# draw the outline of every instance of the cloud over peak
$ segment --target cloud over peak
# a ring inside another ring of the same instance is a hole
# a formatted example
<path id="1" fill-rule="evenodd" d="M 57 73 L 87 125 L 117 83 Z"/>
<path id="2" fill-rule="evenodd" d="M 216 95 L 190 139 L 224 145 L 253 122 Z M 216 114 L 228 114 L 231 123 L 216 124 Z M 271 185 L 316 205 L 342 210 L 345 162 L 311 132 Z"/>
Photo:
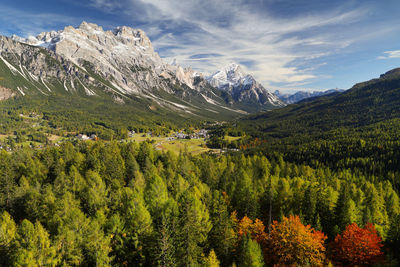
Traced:
<path id="1" fill-rule="evenodd" d="M 26 1 L 27 5 L 21 8 L 16 4 L 0 4 L 0 31 L 4 34 L 19 34 L 24 36 L 41 32 L 60 29 L 68 25 L 78 25 L 83 20 L 94 22 L 108 29 L 124 25 L 143 29 L 151 39 L 157 52 L 169 63 L 174 59 L 181 65 L 200 71 L 211 73 L 232 62 L 240 64 L 267 88 L 286 88 L 302 86 L 318 89 L 338 86 L 345 87 L 358 80 L 347 79 L 344 86 L 337 82 L 344 75 L 358 62 L 369 60 L 377 60 L 376 56 L 365 60 L 369 56 L 389 49 L 381 47 L 394 47 L 389 42 L 399 41 L 394 36 L 400 36 L 398 27 L 400 7 L 396 0 L 387 0 L 384 4 L 374 0 L 334 1 L 308 0 L 194 0 L 179 1 L 175 0 L 93 0 L 79 1 L 57 0 L 57 4 L 49 0 L 44 0 L 33 4 L 27 0 L 13 0 Z M 378 59 L 399 58 L 395 51 L 387 51 Z"/>
<path id="2" fill-rule="evenodd" d="M 159 25 L 163 30 L 152 37 L 155 46 L 163 57 L 169 60 L 175 58 L 181 65 L 190 66 L 201 71 L 212 71 L 232 62 L 244 63 L 245 67 L 259 80 L 268 86 L 275 83 L 295 83 L 304 81 L 317 77 L 309 70 L 308 61 L 326 55 L 325 51 L 348 46 L 352 40 L 344 36 L 326 34 L 324 28 L 335 28 L 358 21 L 366 13 L 366 9 L 355 9 L 344 11 L 337 9 L 317 14 L 300 15 L 290 18 L 282 18 L 272 15 L 264 4 L 260 5 L 250 4 L 246 1 L 212 0 L 187 0 L 182 2 L 163 0 L 143 0 L 139 1 L 129 0 L 124 4 L 130 8 L 125 8 L 125 15 L 136 14 L 138 9 L 142 10 L 142 15 L 140 19 L 144 24 L 145 31 L 147 25 Z M 93 0 L 99 7 L 106 6 L 106 0 Z M 301 61 L 305 64 L 293 66 L 292 63 Z"/>

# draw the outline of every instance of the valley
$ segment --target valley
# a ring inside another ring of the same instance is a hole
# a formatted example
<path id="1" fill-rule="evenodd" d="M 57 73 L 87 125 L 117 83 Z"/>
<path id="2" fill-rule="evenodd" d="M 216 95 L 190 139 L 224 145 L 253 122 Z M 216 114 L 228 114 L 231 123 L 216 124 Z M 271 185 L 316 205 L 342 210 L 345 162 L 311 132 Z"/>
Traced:
<path id="1" fill-rule="evenodd" d="M 259 28 L 254 22 L 229 28 L 229 32 L 241 30 L 232 41 L 226 31 L 222 43 L 236 43 L 218 54 L 208 52 L 219 37 L 214 33 L 207 37 L 207 44 L 194 54 L 191 47 L 202 41 L 197 35 L 225 24 L 226 16 L 214 25 L 201 24 L 201 31 L 184 35 L 186 39 L 180 45 L 171 41 L 193 25 L 180 22 L 180 32 L 168 32 L 176 17 L 163 22 L 162 26 L 148 29 L 149 35 L 143 30 L 126 26 L 102 26 L 84 21 L 78 26 L 67 26 L 26 37 L 0 35 L 0 266 L 257 266 L 399 266 L 400 259 L 400 68 L 394 68 L 373 79 L 358 83 L 346 90 L 337 89 L 312 91 L 304 88 L 312 79 L 333 80 L 329 75 L 319 75 L 316 69 L 328 69 L 328 63 L 315 62 L 331 53 L 306 54 L 323 45 L 324 41 L 291 35 L 311 27 L 310 36 L 324 23 L 296 23 L 275 41 L 248 38 L 251 42 L 240 38 Z M 259 45 L 280 46 L 257 53 L 248 47 L 252 42 Z M 296 93 L 272 92 L 270 88 L 281 86 L 285 89 L 300 88 Z M 265 31 L 265 35 L 274 35 L 286 18 Z M 182 59 L 182 66 L 161 57 L 162 53 Z M 151 3 L 140 9 L 145 20 L 150 15 L 145 12 Z M 333 27 L 337 20 L 328 19 L 323 22 Z M 161 21 L 169 13 L 155 13 Z M 253 17 L 236 14 L 239 21 Z M 189 62 L 198 65 L 198 69 L 187 68 Z M 227 58 L 232 49 L 238 54 Z"/>

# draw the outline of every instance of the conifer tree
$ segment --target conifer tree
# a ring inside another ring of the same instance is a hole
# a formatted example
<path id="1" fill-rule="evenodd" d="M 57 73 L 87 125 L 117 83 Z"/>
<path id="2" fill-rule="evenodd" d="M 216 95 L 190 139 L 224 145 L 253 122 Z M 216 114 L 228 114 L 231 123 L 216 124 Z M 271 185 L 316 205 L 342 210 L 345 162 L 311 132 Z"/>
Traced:
<path id="1" fill-rule="evenodd" d="M 205 260 L 205 267 L 219 267 L 220 265 L 220 263 L 214 251 L 215 250 L 211 250 L 208 256 Z"/>
<path id="2" fill-rule="evenodd" d="M 180 265 L 194 266 L 200 263 L 204 245 L 207 238 L 208 234 L 212 227 L 211 223 L 209 219 L 209 214 L 206 206 L 202 203 L 195 187 L 188 190 L 186 194 L 182 195 L 180 201 L 179 199 L 180 211 L 179 235 L 180 241 L 178 247 L 178 258 L 180 261 Z"/>
<path id="3" fill-rule="evenodd" d="M 14 221 L 11 217 L 10 214 L 5 211 L 1 214 L 0 221 L 0 252 L 2 256 L 0 258 L 0 265 L 3 266 L 10 266 L 11 264 L 11 258 L 13 251 L 13 247 L 12 247 L 15 237 L 16 237 L 17 229 L 16 225 Z"/>
<path id="4" fill-rule="evenodd" d="M 238 266 L 241 267 L 245 267 L 249 266 L 256 267 L 261 267 L 265 266 L 264 260 L 261 248 L 259 244 L 248 236 L 244 236 L 242 239 L 241 244 L 241 255 L 240 257 Z"/>
<path id="5" fill-rule="evenodd" d="M 58 262 L 56 248 L 52 245 L 47 232 L 39 222 L 36 222 L 34 226 L 32 223 L 27 220 L 23 220 L 21 224 L 18 228 L 17 235 L 15 241 L 15 246 L 18 248 L 14 251 L 13 260 L 14 265 L 19 266 L 55 266 Z"/>

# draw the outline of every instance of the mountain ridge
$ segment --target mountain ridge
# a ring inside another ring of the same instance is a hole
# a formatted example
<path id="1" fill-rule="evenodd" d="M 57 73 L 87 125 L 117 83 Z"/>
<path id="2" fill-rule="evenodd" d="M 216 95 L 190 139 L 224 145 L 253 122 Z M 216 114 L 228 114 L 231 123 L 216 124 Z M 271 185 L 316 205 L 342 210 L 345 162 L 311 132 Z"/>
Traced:
<path id="1" fill-rule="evenodd" d="M 400 118 L 400 111 L 398 107 L 400 104 L 400 69 L 393 69 L 382 75 L 378 78 L 356 84 L 350 89 L 339 94 L 329 95 L 323 96 L 319 98 L 290 105 L 279 110 L 255 115 L 250 115 L 241 120 L 247 130 L 255 129 L 259 133 L 264 133 L 268 135 L 285 137 L 306 133 L 319 135 L 336 129 L 342 127 L 353 129 L 364 127 L 382 122 Z"/>
<path id="2" fill-rule="evenodd" d="M 323 91 L 312 91 L 314 92 L 308 91 L 298 91 L 294 93 L 291 94 L 287 93 L 281 93 L 278 89 L 274 92 L 284 103 L 288 104 L 292 104 L 297 103 L 305 99 L 313 98 L 331 94 L 340 93 L 346 90 L 341 89 L 336 89 L 330 89 Z"/>
<path id="3" fill-rule="evenodd" d="M 109 50 L 92 48 L 99 48 L 99 43 L 91 39 L 101 37 L 103 42 L 114 43 L 110 46 L 103 48 L 113 48 L 122 44 L 117 42 L 114 36 L 121 35 L 126 42 L 127 31 L 144 34 L 131 28 L 123 27 L 118 28 L 113 32 L 101 32 L 101 27 L 92 24 L 82 23 L 80 28 L 67 27 L 62 31 L 39 34 L 43 40 L 47 40 L 45 47 L 38 45 L 38 39 L 29 38 L 22 43 L 20 38 L 0 36 L 0 86 L 10 89 L 13 93 L 4 98 L 34 95 L 39 98 L 51 95 L 65 96 L 71 94 L 82 97 L 90 97 L 94 103 L 98 99 L 105 97 L 110 98 L 117 104 L 129 103 L 131 99 L 146 100 L 147 104 L 136 108 L 150 112 L 155 108 L 161 110 L 167 110 L 185 118 L 189 116 L 200 118 L 223 119 L 247 113 L 237 108 L 226 105 L 218 90 L 207 85 L 204 78 L 189 69 L 184 69 L 180 66 L 158 65 L 162 61 L 150 46 L 147 54 L 155 55 L 155 59 L 143 54 L 142 51 L 133 51 L 125 46 L 125 51 L 131 52 L 131 57 L 124 55 L 117 57 Z M 134 40 L 132 33 L 129 37 L 134 48 L 138 41 L 142 44 L 152 44 L 147 37 L 143 37 L 145 41 Z M 71 45 L 76 39 L 67 36 L 72 35 L 78 38 L 83 38 L 85 42 L 77 42 L 79 47 L 71 50 Z M 131 65 L 121 64 L 117 61 L 131 61 Z M 90 31 L 100 32 L 100 35 L 90 35 Z M 94 64 L 99 61 L 103 64 Z M 196 78 L 196 86 L 193 85 Z"/>
<path id="4" fill-rule="evenodd" d="M 239 65 L 234 63 L 232 63 L 211 75 L 206 78 L 209 83 L 227 94 L 231 97 L 228 101 L 232 104 L 237 103 L 246 103 L 247 105 L 255 107 L 254 111 L 258 109 L 264 110 L 274 107 L 281 107 L 285 105 L 276 95 L 268 91 L 249 74 L 245 73 Z"/>
<path id="5" fill-rule="evenodd" d="M 50 68 L 41 61 L 36 68 L 30 64 L 30 70 L 22 77 L 30 79 L 32 73 L 35 81 L 40 83 L 32 87 L 40 87 L 39 91 L 43 93 L 51 87 L 44 81 L 47 75 L 60 80 L 65 91 L 71 92 L 80 88 L 86 96 L 102 95 L 104 93 L 111 95 L 116 103 L 123 104 L 127 97 L 145 98 L 164 108 L 188 114 L 196 114 L 202 116 L 203 111 L 210 113 L 207 117 L 212 118 L 211 113 L 224 113 L 222 117 L 235 116 L 249 112 L 269 109 L 281 106 L 281 103 L 267 103 L 268 99 L 261 103 L 255 108 L 247 102 L 238 100 L 232 101 L 236 97 L 211 86 L 204 75 L 189 68 L 184 68 L 176 64 L 166 64 L 154 50 L 151 42 L 144 31 L 124 26 L 117 27 L 109 31 L 104 31 L 102 27 L 92 23 L 82 22 L 80 26 L 76 28 L 69 26 L 59 31 L 44 32 L 34 37 L 23 38 L 13 35 L 11 39 L 16 43 L 25 43 L 30 50 L 35 50 L 34 47 L 38 48 L 35 53 L 53 54 L 53 65 L 62 65 L 64 61 L 69 64 L 59 69 L 57 75 L 51 72 Z M 4 63 L 18 74 L 24 74 L 23 71 L 16 72 L 13 70 L 18 68 L 22 69 L 26 67 L 19 58 L 11 62 Z M 9 52 L 16 54 L 22 53 L 23 48 L 16 51 L 8 41 L 8 48 L 0 50 L 0 55 Z M 26 85 L 14 86 L 20 96 L 28 93 L 23 91 Z M 70 76 L 61 75 L 62 71 L 70 72 Z"/>

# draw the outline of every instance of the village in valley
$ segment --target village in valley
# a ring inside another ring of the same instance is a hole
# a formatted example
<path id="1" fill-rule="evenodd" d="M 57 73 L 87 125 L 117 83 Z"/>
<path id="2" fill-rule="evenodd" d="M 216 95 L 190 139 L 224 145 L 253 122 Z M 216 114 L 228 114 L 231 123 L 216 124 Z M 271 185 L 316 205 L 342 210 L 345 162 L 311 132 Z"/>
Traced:
<path id="1" fill-rule="evenodd" d="M 48 146 L 54 146 L 58 147 L 65 142 L 87 142 L 85 141 L 95 142 L 100 140 L 107 141 L 113 140 L 121 143 L 132 142 L 147 142 L 152 144 L 157 150 L 164 151 L 171 151 L 177 154 L 183 152 L 187 152 L 195 155 L 207 152 L 216 153 L 221 153 L 239 150 L 234 148 L 210 148 L 208 145 L 213 134 L 206 128 L 197 129 L 191 128 L 185 128 L 162 134 L 153 132 L 148 130 L 140 130 L 136 131 L 131 129 L 125 131 L 124 137 L 105 139 L 101 135 L 96 132 L 79 132 L 67 131 L 60 128 L 54 128 L 49 125 L 47 121 L 43 118 L 43 114 L 32 112 L 28 113 L 20 113 L 16 115 L 21 121 L 21 127 L 17 130 L 11 133 L 0 133 L 0 150 L 4 150 L 7 152 L 11 152 L 28 147 L 33 148 L 42 149 Z M 236 137 L 227 136 L 225 137 L 228 141 L 236 140 Z M 207 125 L 212 127 L 213 125 Z"/>
<path id="2" fill-rule="evenodd" d="M 169 150 L 178 153 L 185 151 L 195 154 L 198 154 L 209 151 L 215 151 L 211 149 L 207 148 L 206 143 L 210 136 L 209 131 L 205 129 L 195 130 L 191 130 L 182 129 L 179 131 L 175 131 L 165 136 L 152 134 L 154 133 L 150 131 L 143 133 L 138 133 L 133 130 L 127 132 L 128 138 L 119 140 L 118 142 L 141 142 L 146 141 L 152 143 L 157 150 L 161 150 L 165 151 Z M 81 141 L 86 141 L 90 140 L 95 141 L 100 140 L 96 134 L 90 134 L 79 133 L 73 139 Z M 55 144 L 58 145 L 63 141 L 61 140 Z"/>

